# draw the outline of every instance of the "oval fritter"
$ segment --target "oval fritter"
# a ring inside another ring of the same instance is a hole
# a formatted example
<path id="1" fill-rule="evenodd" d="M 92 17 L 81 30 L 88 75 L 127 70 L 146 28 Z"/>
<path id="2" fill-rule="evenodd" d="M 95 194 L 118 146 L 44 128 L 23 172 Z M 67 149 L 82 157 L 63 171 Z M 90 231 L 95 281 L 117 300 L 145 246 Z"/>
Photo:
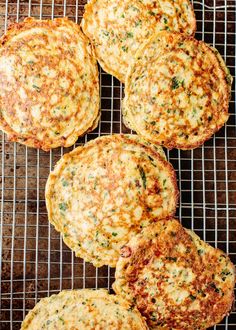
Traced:
<path id="1" fill-rule="evenodd" d="M 52 20 L 36 20 L 28 17 L 24 22 L 14 24 L 0 40 L 0 128 L 7 133 L 10 139 L 32 147 L 41 148 L 46 151 L 59 146 L 69 147 L 76 142 L 77 138 L 91 128 L 95 128 L 99 118 L 99 86 L 97 65 L 88 40 L 81 31 L 79 26 L 66 18 L 59 18 Z"/>
<path id="2" fill-rule="evenodd" d="M 123 112 L 125 124 L 150 141 L 164 146 L 168 148 L 191 149 L 201 145 L 223 126 L 228 119 L 228 109 L 232 79 L 223 60 L 218 52 L 205 43 L 178 33 L 163 31 L 152 36 L 137 52 L 134 63 L 130 68 L 127 78 L 125 89 L 125 96 L 123 104 Z"/>
<path id="3" fill-rule="evenodd" d="M 182 227 L 176 219 L 162 220 L 147 227 L 122 248 L 115 275 L 116 280 L 113 286 L 115 292 L 131 302 L 135 303 L 142 315 L 146 317 L 147 322 L 151 329 L 182 330 L 205 329 L 221 321 L 230 311 L 234 298 L 235 269 L 228 256 L 219 250 L 202 241 L 195 233 Z"/>
<path id="4" fill-rule="evenodd" d="M 54 170 L 50 175 L 46 187 L 46 202 L 49 220 L 62 235 L 65 243 L 79 256 L 99 267 L 105 265 L 115 266 L 119 256 L 119 250 L 125 243 L 143 227 L 159 218 L 171 216 L 175 213 L 178 196 L 178 192 L 175 173 L 173 167 L 156 151 L 155 147 L 148 144 L 138 137 L 135 138 L 129 135 L 114 135 L 97 138 L 65 155 L 57 164 Z"/>
<path id="5" fill-rule="evenodd" d="M 196 28 L 196 22 L 192 6 L 188 0 L 160 0 L 156 1 L 152 0 L 91 0 L 85 7 L 85 11 L 82 22 L 82 28 L 84 32 L 90 39 L 94 47 L 96 56 L 102 68 L 107 72 L 113 75 L 124 83 L 128 67 L 132 61 L 137 50 L 141 43 L 151 36 L 154 32 L 164 30 L 171 30 L 181 32 L 190 35 L 194 35 Z"/>
<path id="6" fill-rule="evenodd" d="M 121 298 L 114 295 L 109 295 L 107 291 L 102 289 L 96 290 L 82 289 L 84 290 L 65 290 L 57 294 L 40 300 L 36 305 L 28 314 L 22 324 L 21 330 L 40 330 L 44 329 L 51 330 L 88 330 L 92 329 L 101 330 L 105 329 L 110 330 L 118 329 L 123 330 L 147 330 L 146 323 L 137 310 L 132 308 L 129 303 Z"/>

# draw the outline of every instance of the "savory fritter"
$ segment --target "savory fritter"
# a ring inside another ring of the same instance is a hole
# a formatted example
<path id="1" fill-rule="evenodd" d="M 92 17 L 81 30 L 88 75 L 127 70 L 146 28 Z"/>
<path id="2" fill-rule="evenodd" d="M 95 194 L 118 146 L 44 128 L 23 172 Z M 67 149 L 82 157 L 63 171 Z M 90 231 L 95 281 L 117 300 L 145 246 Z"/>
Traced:
<path id="1" fill-rule="evenodd" d="M 148 330 L 144 320 L 136 309 L 131 307 L 129 303 L 117 296 L 113 295 L 109 295 L 107 291 L 102 289 L 96 290 L 82 289 L 84 290 L 65 290 L 56 295 L 41 299 L 36 305 L 28 314 L 22 324 L 21 330 L 56 330 L 94 330 L 112 330 L 116 329 L 125 330 Z"/>
<path id="2" fill-rule="evenodd" d="M 46 187 L 46 202 L 49 220 L 62 235 L 65 243 L 79 256 L 92 263 L 96 266 L 108 265 L 115 267 L 119 254 L 120 248 L 143 227 L 159 218 L 168 217 L 175 213 L 178 196 L 178 192 L 175 173 L 173 167 L 157 152 L 156 147 L 151 146 L 140 138 L 127 135 L 113 135 L 98 138 L 89 142 L 82 147 L 77 148 L 62 157 L 49 177 Z"/>
<path id="3" fill-rule="evenodd" d="M 155 32 L 163 30 L 169 30 L 176 31 L 190 35 L 194 35 L 196 28 L 196 22 L 194 12 L 191 3 L 187 0 L 160 0 L 156 1 L 152 0 L 91 0 L 85 7 L 85 11 L 82 22 L 82 28 L 84 32 L 90 39 L 94 47 L 96 56 L 102 68 L 107 72 L 113 75 L 124 83 L 128 67 L 133 60 L 135 54 L 140 45 Z"/>
<path id="4" fill-rule="evenodd" d="M 36 20 L 28 17 L 24 22 L 13 24 L 4 36 L 0 40 L 0 105 L 1 109 L 0 118 L 0 128 L 8 135 L 10 140 L 19 142 L 28 146 L 47 150 L 60 146 L 68 147 L 74 144 L 79 136 L 83 135 L 90 129 L 96 127 L 99 117 L 99 86 L 97 65 L 89 41 L 82 33 L 79 26 L 66 18 L 59 18 L 52 20 Z"/>
<path id="5" fill-rule="evenodd" d="M 228 109 L 232 79 L 223 60 L 218 52 L 205 43 L 178 33 L 163 31 L 152 36 L 139 50 L 136 54 L 134 64 L 130 67 L 125 86 L 125 98 L 123 104 L 123 112 L 125 124 L 150 141 L 164 146 L 168 148 L 191 149 L 197 147 L 202 144 L 221 128 L 228 119 Z"/>
<path id="6" fill-rule="evenodd" d="M 221 321 L 230 311 L 234 298 L 235 271 L 234 266 L 226 254 L 204 242 L 190 230 L 184 229 L 176 219 L 162 220 L 150 225 L 146 228 L 121 249 L 121 255 L 118 262 L 115 276 L 116 280 L 113 286 L 115 292 L 136 305 L 142 315 L 146 317 L 147 322 L 151 329 L 180 330 L 203 330 Z"/>

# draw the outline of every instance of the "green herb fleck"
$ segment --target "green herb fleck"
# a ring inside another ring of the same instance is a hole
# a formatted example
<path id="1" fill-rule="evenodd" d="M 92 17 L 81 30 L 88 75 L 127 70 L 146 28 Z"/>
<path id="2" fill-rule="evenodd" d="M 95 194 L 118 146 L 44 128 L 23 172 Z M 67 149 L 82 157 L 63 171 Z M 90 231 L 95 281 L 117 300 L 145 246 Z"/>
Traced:
<path id="1" fill-rule="evenodd" d="M 150 318 L 152 321 L 156 321 L 157 320 L 156 316 L 154 312 L 152 312 L 152 314 Z"/>
<path id="2" fill-rule="evenodd" d="M 141 26 L 142 22 L 143 21 L 139 20 L 135 22 L 135 27 Z"/>
<path id="3" fill-rule="evenodd" d="M 69 185 L 68 181 L 67 181 L 64 179 L 62 179 L 62 185 L 63 187 L 67 187 Z"/>
<path id="4" fill-rule="evenodd" d="M 131 32 L 127 32 L 126 34 L 128 38 L 133 38 L 133 33 Z"/>
<path id="5" fill-rule="evenodd" d="M 172 261 L 176 262 L 177 260 L 177 258 L 175 257 L 166 257 L 166 260 Z"/>
<path id="6" fill-rule="evenodd" d="M 168 22 L 167 18 L 164 17 L 164 23 L 167 24 Z"/>
<path id="7" fill-rule="evenodd" d="M 144 169 L 140 166 L 138 166 L 138 167 L 140 174 L 143 184 L 144 189 L 146 189 L 146 175 Z"/>
<path id="8" fill-rule="evenodd" d="M 61 317 L 59 317 L 59 319 L 64 325 L 65 322 L 63 318 Z"/>
<path id="9" fill-rule="evenodd" d="M 103 33 L 107 38 L 109 36 L 109 32 L 105 30 L 104 29 Z"/>
<path id="10" fill-rule="evenodd" d="M 116 232 L 112 232 L 112 236 L 117 236 L 117 233 Z"/>
<path id="11" fill-rule="evenodd" d="M 66 211 L 68 206 L 67 205 L 67 204 L 63 202 L 64 203 L 59 203 L 59 209 L 62 211 Z"/>
<path id="12" fill-rule="evenodd" d="M 128 47 L 127 46 L 123 46 L 121 47 L 124 52 L 128 52 Z"/>
<path id="13" fill-rule="evenodd" d="M 196 297 L 191 294 L 189 297 L 193 302 L 196 298 Z"/>
<path id="14" fill-rule="evenodd" d="M 211 286 L 217 294 L 218 293 L 220 292 L 220 289 L 216 287 L 215 283 L 210 283 L 210 287 Z"/>
<path id="15" fill-rule="evenodd" d="M 175 75 L 172 79 L 172 85 L 171 86 L 172 90 L 174 90 L 178 88 L 182 85 L 183 86 L 184 81 L 181 82 L 180 79 L 179 81 Z"/>
<path id="16" fill-rule="evenodd" d="M 38 88 L 38 86 L 33 84 L 32 87 L 38 91 L 36 92 L 40 92 L 41 90 L 39 86 Z"/>
<path id="17" fill-rule="evenodd" d="M 125 18 L 124 12 L 121 16 L 123 18 Z"/>
<path id="18" fill-rule="evenodd" d="M 233 84 L 232 83 L 232 75 L 231 77 L 230 73 L 226 75 L 226 80 L 229 85 Z"/>
<path id="19" fill-rule="evenodd" d="M 148 13 L 149 15 L 154 16 L 156 15 L 155 12 L 149 10 Z"/>
<path id="20" fill-rule="evenodd" d="M 200 249 L 197 251 L 199 255 L 201 255 L 205 252 L 201 249 Z"/>
<path id="21" fill-rule="evenodd" d="M 228 269 L 224 269 L 221 274 L 223 275 L 227 275 L 225 276 L 230 275 L 231 275 L 231 273 Z"/>

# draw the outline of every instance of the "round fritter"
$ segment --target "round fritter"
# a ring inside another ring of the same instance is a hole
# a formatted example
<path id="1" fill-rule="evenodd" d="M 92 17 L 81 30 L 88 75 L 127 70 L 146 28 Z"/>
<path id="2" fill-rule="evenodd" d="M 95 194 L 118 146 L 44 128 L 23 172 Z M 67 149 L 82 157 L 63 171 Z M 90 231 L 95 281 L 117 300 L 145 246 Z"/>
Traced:
<path id="1" fill-rule="evenodd" d="M 127 77 L 125 89 L 125 98 L 123 104 L 123 112 L 125 124 L 150 141 L 164 146 L 168 148 L 191 149 L 202 144 L 224 125 L 228 118 L 228 109 L 232 79 L 226 66 L 219 53 L 205 43 L 178 33 L 163 31 L 151 37 L 138 51 L 135 58 L 135 63 L 131 66 Z"/>
<path id="2" fill-rule="evenodd" d="M 41 148 L 46 151 L 59 146 L 69 147 L 76 142 L 78 136 L 85 134 L 91 127 L 95 128 L 99 114 L 99 86 L 97 65 L 89 41 L 82 33 L 79 26 L 66 18 L 59 18 L 52 20 L 36 20 L 28 17 L 24 22 L 14 24 L 0 40 L 0 128 L 9 135 L 10 140 L 19 142 L 31 147 Z"/>
<path id="3" fill-rule="evenodd" d="M 54 170 L 50 175 L 46 187 L 46 202 L 49 220 L 62 235 L 65 243 L 79 256 L 99 267 L 103 265 L 115 266 L 119 256 L 120 248 L 143 227 L 159 218 L 168 217 L 175 213 L 178 196 L 178 192 L 175 173 L 173 167 L 156 150 L 154 146 L 150 147 L 148 143 L 142 141 L 139 137 L 135 138 L 129 135 L 115 135 L 97 138 L 65 155 L 57 164 Z"/>
<path id="4" fill-rule="evenodd" d="M 125 330 L 148 330 L 144 320 L 136 309 L 131 307 L 129 303 L 117 296 L 113 295 L 109 295 L 107 291 L 102 289 L 96 290 L 82 289 L 84 290 L 65 290 L 56 295 L 41 299 L 36 305 L 28 314 L 22 324 L 21 330 L 40 330 L 44 329 L 51 330 L 87 330 L 91 329 L 102 330 L 112 330 L 116 329 Z"/>
<path id="5" fill-rule="evenodd" d="M 131 302 L 136 304 L 142 315 L 146 317 L 147 322 L 151 329 L 179 330 L 203 330 L 221 321 L 230 311 L 234 298 L 235 270 L 228 256 L 204 242 L 193 232 L 182 227 L 180 223 L 174 219 L 162 220 L 147 227 L 122 248 L 115 275 L 116 280 L 113 286 L 115 292 Z"/>
<path id="6" fill-rule="evenodd" d="M 194 12 L 189 0 L 160 0 L 156 1 L 152 0 L 91 0 L 85 7 L 85 11 L 82 22 L 82 28 L 84 32 L 90 39 L 94 47 L 96 56 L 102 68 L 107 72 L 117 77 L 120 81 L 124 82 L 128 67 L 132 61 L 139 46 L 156 31 L 169 30 L 177 31 L 189 35 L 194 35 L 196 28 L 196 22 Z"/>

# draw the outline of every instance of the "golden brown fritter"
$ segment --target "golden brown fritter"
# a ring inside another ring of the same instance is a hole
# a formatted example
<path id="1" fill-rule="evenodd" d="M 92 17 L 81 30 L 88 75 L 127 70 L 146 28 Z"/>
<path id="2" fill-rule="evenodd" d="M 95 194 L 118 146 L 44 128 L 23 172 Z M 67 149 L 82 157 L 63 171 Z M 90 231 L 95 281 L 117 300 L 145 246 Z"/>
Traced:
<path id="1" fill-rule="evenodd" d="M 89 142 L 82 147 L 77 148 L 62 157 L 49 177 L 46 187 L 46 201 L 49 219 L 58 231 L 62 233 L 64 242 L 79 256 L 99 267 L 105 265 L 115 266 L 119 256 L 119 250 L 130 238 L 151 222 L 159 218 L 171 216 L 175 213 L 178 196 L 178 192 L 175 173 L 173 167 L 164 159 L 163 154 L 159 154 L 156 148 L 140 138 L 127 135 L 113 135 L 98 138 Z"/>
<path id="2" fill-rule="evenodd" d="M 204 242 L 193 232 L 182 227 L 180 223 L 174 219 L 161 220 L 143 229 L 141 233 L 131 239 L 121 250 L 121 255 L 117 264 L 115 276 L 116 280 L 113 286 L 115 292 L 134 304 L 146 319 L 150 329 L 181 330 L 203 330 L 218 323 L 230 312 L 234 299 L 235 271 L 234 266 L 226 254 Z"/>
<path id="3" fill-rule="evenodd" d="M 59 18 L 52 20 L 36 20 L 32 18 L 27 18 L 23 22 L 12 25 L 0 41 L 0 127 L 8 136 L 10 140 L 19 142 L 31 147 L 41 148 L 46 151 L 52 148 L 63 146 L 67 147 L 73 145 L 79 136 L 83 135 L 91 128 L 96 128 L 99 116 L 99 87 L 97 66 L 88 40 L 80 30 L 79 26 L 66 18 Z"/>

